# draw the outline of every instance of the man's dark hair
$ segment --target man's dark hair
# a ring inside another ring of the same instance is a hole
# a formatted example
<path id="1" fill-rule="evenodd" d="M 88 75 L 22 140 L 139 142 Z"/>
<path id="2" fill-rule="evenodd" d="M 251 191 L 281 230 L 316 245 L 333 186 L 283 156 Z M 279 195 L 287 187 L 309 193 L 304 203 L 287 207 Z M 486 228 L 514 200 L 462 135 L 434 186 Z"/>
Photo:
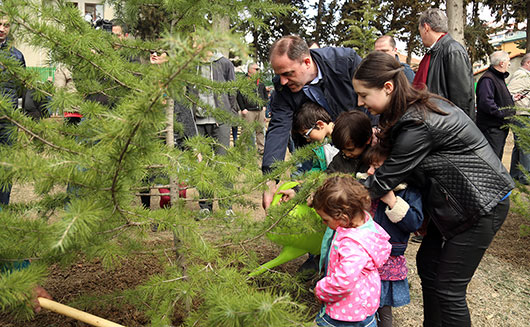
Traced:
<path id="1" fill-rule="evenodd" d="M 322 107 L 316 103 L 309 101 L 303 104 L 298 111 L 294 115 L 292 132 L 297 133 L 301 133 L 305 130 L 312 128 L 319 119 L 325 123 L 331 123 L 332 120 L 327 111 Z"/>
<path id="2" fill-rule="evenodd" d="M 285 53 L 289 59 L 295 61 L 301 61 L 305 55 L 306 56 L 310 54 L 309 49 L 307 44 L 301 37 L 294 35 L 288 35 L 290 36 L 285 36 L 274 42 L 270 50 L 269 56 L 269 60 L 274 56 L 283 56 Z"/>
<path id="3" fill-rule="evenodd" d="M 335 125 L 332 134 L 332 142 L 335 147 L 340 150 L 344 149 L 351 145 L 355 147 L 364 147 L 372 136 L 372 127 L 370 118 L 364 113 L 358 110 L 353 110 L 351 111 L 341 113 L 335 122 Z"/>

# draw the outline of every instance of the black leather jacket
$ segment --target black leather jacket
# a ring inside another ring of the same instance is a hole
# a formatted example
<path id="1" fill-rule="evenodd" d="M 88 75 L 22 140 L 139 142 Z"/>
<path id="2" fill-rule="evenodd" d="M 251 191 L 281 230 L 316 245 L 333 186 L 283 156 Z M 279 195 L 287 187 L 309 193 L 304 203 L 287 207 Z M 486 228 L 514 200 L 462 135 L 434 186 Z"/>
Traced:
<path id="1" fill-rule="evenodd" d="M 394 126 L 391 133 L 393 147 L 389 157 L 373 176 L 369 177 L 365 182 L 373 197 L 379 198 L 404 181 L 418 188 L 422 195 L 425 214 L 434 221 L 443 236 L 449 238 L 469 228 L 483 215 L 491 211 L 514 187 L 512 179 L 478 128 L 463 111 L 447 102 L 437 99 L 433 100 L 447 115 L 441 115 L 430 111 L 424 115 L 412 106 Z"/>
<path id="2" fill-rule="evenodd" d="M 463 46 L 447 34 L 438 41 L 431 50 L 431 56 L 426 84 L 430 92 L 437 94 L 449 100 L 471 117 L 475 121 L 474 88 L 472 66 L 467 52 Z"/>

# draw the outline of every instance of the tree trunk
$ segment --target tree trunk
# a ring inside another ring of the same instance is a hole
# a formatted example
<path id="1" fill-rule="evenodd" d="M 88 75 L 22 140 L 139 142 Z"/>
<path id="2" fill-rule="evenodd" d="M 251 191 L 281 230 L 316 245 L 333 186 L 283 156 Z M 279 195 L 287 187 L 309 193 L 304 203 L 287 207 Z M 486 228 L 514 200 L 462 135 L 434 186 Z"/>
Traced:
<path id="1" fill-rule="evenodd" d="M 529 25 L 530 21 L 530 1 L 527 1 L 526 6 L 526 48 L 526 53 L 529 53 L 530 51 L 530 29 Z"/>
<path id="2" fill-rule="evenodd" d="M 449 32 L 453 38 L 461 44 L 465 46 L 464 35 L 464 27 L 465 21 L 463 0 L 447 0 L 447 6 L 448 26 Z"/>
<path id="3" fill-rule="evenodd" d="M 325 1 L 323 0 L 319 0 L 317 10 L 317 16 L 316 16 L 314 40 L 313 41 L 318 43 L 319 44 L 320 44 L 322 32 L 322 18 L 323 20 Z M 308 45 L 311 46 L 311 44 Z"/>

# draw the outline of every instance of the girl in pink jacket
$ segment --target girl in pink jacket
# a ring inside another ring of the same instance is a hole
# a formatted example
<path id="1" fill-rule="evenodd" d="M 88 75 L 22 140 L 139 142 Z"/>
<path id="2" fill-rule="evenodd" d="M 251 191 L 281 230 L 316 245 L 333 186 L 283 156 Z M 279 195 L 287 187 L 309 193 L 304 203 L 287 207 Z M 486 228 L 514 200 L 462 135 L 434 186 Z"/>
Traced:
<path id="1" fill-rule="evenodd" d="M 370 207 L 370 198 L 367 190 L 351 176 L 347 175 L 329 177 L 315 193 L 311 205 L 322 218 L 324 223 L 335 232 L 332 238 L 331 244 L 323 244 L 321 253 L 327 260 L 325 277 L 318 282 L 315 288 L 315 296 L 322 304 L 322 308 L 316 319 L 317 326 L 324 326 L 377 327 L 375 313 L 379 307 L 381 287 L 378 269 L 387 261 L 392 247 L 388 241 L 390 237 L 371 217 L 367 211 Z"/>

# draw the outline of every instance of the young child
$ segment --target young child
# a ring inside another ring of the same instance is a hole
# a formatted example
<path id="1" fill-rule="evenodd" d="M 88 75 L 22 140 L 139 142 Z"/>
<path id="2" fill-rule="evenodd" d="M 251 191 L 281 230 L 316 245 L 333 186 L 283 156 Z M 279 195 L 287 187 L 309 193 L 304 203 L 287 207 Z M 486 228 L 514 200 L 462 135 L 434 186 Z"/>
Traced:
<path id="1" fill-rule="evenodd" d="M 370 118 L 364 113 L 358 110 L 353 110 L 348 112 L 344 112 L 340 114 L 335 123 L 331 136 L 333 145 L 340 150 L 340 155 L 335 156 L 333 160 L 327 168 L 327 172 L 331 173 L 338 172 L 354 174 L 360 171 L 365 171 L 367 167 L 362 167 L 362 154 L 372 141 L 372 127 Z"/>
<path id="2" fill-rule="evenodd" d="M 377 326 L 375 316 L 380 300 L 381 283 L 378 269 L 387 261 L 391 248 L 388 234 L 372 219 L 367 211 L 370 206 L 370 198 L 366 189 L 350 175 L 329 177 L 324 183 L 314 194 L 311 205 L 322 218 L 324 223 L 331 229 L 336 231 L 330 247 L 325 248 L 324 243 L 321 253 L 326 259 L 326 270 L 325 277 L 317 282 L 315 289 L 315 296 L 322 304 L 322 308 L 316 319 L 317 326 L 338 326 L 373 327 Z"/>
<path id="3" fill-rule="evenodd" d="M 378 269 L 381 277 L 381 300 L 378 311 L 379 321 L 378 327 L 392 327 L 392 307 L 398 307 L 410 303 L 410 297 L 407 276 L 408 271 L 404 254 L 411 233 L 419 229 L 423 221 L 423 217 L 421 196 L 418 190 L 403 183 L 378 199 L 372 200 L 372 212 L 374 219 L 390 236 L 390 242 L 393 247 L 389 258 L 383 266 Z M 388 156 L 390 151 L 379 144 L 369 147 L 362 158 L 369 167 L 366 174 L 371 177 L 383 163 Z M 363 178 L 362 173 L 356 176 Z"/>
<path id="4" fill-rule="evenodd" d="M 325 109 L 314 102 L 308 101 L 303 104 L 294 116 L 292 133 L 298 133 L 304 137 L 307 142 L 319 142 L 324 144 L 314 150 L 316 157 L 313 161 L 313 165 L 311 171 L 322 171 L 326 170 L 329 164 L 339 151 L 327 141 L 331 136 L 334 128 L 334 124 L 331 118 Z"/>

